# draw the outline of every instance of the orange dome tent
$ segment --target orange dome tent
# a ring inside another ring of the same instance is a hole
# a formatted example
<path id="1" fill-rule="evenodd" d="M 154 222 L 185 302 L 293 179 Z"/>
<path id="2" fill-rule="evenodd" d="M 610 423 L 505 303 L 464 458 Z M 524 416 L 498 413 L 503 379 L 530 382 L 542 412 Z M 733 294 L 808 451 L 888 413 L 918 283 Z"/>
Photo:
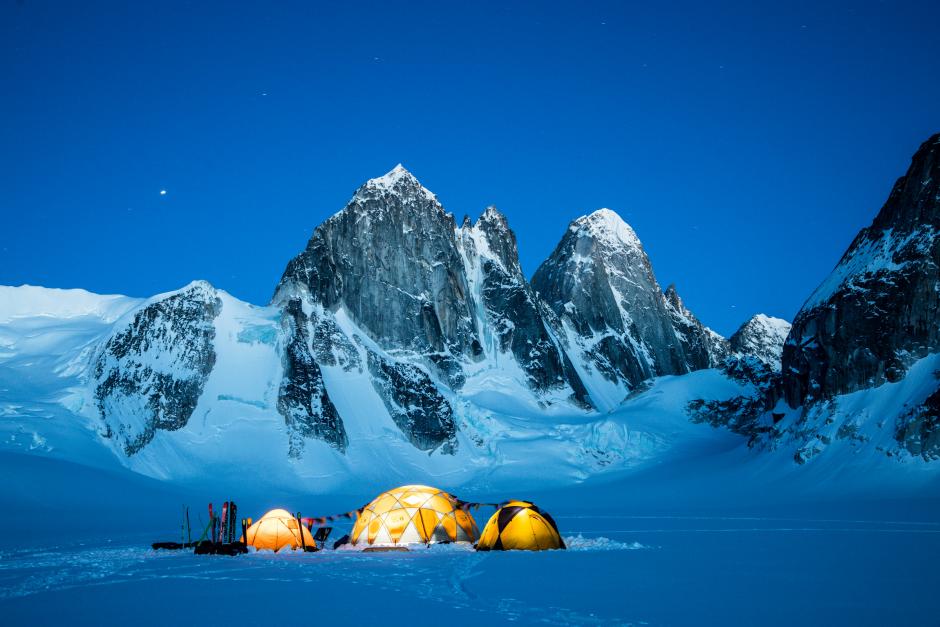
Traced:
<path id="1" fill-rule="evenodd" d="M 278 551 L 287 547 L 292 549 L 303 548 L 311 549 L 316 548 L 316 544 L 308 529 L 300 524 L 296 517 L 283 509 L 275 509 L 268 512 L 248 528 L 246 534 L 246 543 L 260 550 L 267 550 Z"/>
<path id="2" fill-rule="evenodd" d="M 446 542 L 474 542 L 479 534 L 476 524 L 470 514 L 459 508 L 457 499 L 451 495 L 435 488 L 418 485 L 409 485 L 390 490 L 380 495 L 361 511 L 350 535 L 350 544 L 385 547 L 413 544 L 428 544 Z"/>

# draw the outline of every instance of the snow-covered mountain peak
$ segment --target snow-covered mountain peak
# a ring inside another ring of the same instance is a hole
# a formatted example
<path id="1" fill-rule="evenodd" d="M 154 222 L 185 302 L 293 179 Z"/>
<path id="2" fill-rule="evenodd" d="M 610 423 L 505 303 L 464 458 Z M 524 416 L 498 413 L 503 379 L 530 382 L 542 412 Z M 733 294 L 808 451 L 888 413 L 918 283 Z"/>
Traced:
<path id="1" fill-rule="evenodd" d="M 729 339 L 732 352 L 739 355 L 749 355 L 757 358 L 775 370 L 779 370 L 784 343 L 790 331 L 791 325 L 788 321 L 760 313 L 755 315 L 742 325 Z"/>
<path id="2" fill-rule="evenodd" d="M 396 194 L 400 195 L 419 194 L 428 199 L 436 202 L 436 196 L 429 190 L 421 185 L 416 177 L 399 163 L 391 170 L 382 176 L 368 180 L 356 193 L 356 196 Z"/>
<path id="3" fill-rule="evenodd" d="M 773 329 L 779 332 L 788 333 L 791 326 L 789 322 L 783 319 L 774 317 L 761 313 L 760 313 L 753 316 L 746 324 L 758 325 L 761 327 L 769 329 Z"/>
<path id="4" fill-rule="evenodd" d="M 613 210 L 606 208 L 601 208 L 588 215 L 582 216 L 572 222 L 569 229 L 581 236 L 590 237 L 596 241 L 615 247 L 623 245 L 633 248 L 641 248 L 641 243 L 633 228 L 629 225 Z"/>

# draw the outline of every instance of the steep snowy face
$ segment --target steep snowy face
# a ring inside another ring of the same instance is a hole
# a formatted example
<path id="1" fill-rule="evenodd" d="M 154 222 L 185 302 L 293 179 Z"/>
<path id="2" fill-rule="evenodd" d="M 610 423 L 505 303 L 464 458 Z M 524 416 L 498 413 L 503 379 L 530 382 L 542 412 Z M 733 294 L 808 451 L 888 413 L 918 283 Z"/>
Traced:
<path id="1" fill-rule="evenodd" d="M 274 303 L 283 303 L 303 290 L 331 312 L 343 308 L 370 338 L 385 348 L 411 351 L 428 357 L 450 383 L 460 387 L 460 359 L 478 357 L 481 351 L 465 276 L 455 237 L 456 225 L 431 192 L 426 189 L 403 167 L 398 166 L 385 176 L 369 181 L 359 188 L 346 207 L 317 228 L 304 251 L 290 262 L 275 293 Z"/>
<path id="2" fill-rule="evenodd" d="M 549 329 L 550 325 L 536 295 L 523 274 L 518 259 L 516 238 L 505 217 L 494 207 L 488 207 L 474 225 L 467 218 L 458 233 L 472 295 L 480 310 L 477 316 L 484 349 L 488 356 L 498 360 L 498 353 L 511 353 L 526 375 L 528 387 L 538 392 L 568 391 L 579 404 L 588 404 L 587 394 L 578 376 Z"/>
<path id="3" fill-rule="evenodd" d="M 714 367 L 721 363 L 730 351 L 727 340 L 702 324 L 685 306 L 676 290 L 675 285 L 670 285 L 665 292 L 666 307 L 686 361 L 686 366 L 689 371 Z"/>
<path id="4" fill-rule="evenodd" d="M 215 335 L 214 321 L 221 311 L 221 301 L 211 286 L 203 282 L 196 282 L 175 293 L 158 297 L 138 311 L 124 324 L 119 323 L 94 360 L 94 396 L 100 416 L 106 425 L 105 435 L 113 440 L 128 456 L 137 453 L 152 440 L 158 430 L 174 431 L 185 426 L 193 413 L 216 360 L 213 342 Z"/>
<path id="5" fill-rule="evenodd" d="M 790 323 L 782 319 L 768 316 L 758 313 L 745 323 L 729 338 L 730 350 L 738 356 L 754 356 L 773 370 L 779 371 L 781 367 L 781 358 L 783 347 L 791 327 Z"/>
<path id="6" fill-rule="evenodd" d="M 624 391 L 653 376 L 689 372 L 689 367 L 672 323 L 664 296 L 656 280 L 649 260 L 636 234 L 617 214 L 608 209 L 602 209 L 573 221 L 553 253 L 536 271 L 531 284 L 565 326 L 570 343 L 577 346 L 579 355 L 571 357 L 582 366 L 585 378 L 596 379 L 597 375 Z M 600 397 L 600 390 L 592 390 L 592 397 Z M 620 400 L 609 396 L 610 401 L 616 402 Z"/>
<path id="7" fill-rule="evenodd" d="M 786 399 L 792 407 L 811 403 L 837 395 L 901 380 L 914 361 L 940 349 L 940 241 L 937 235 L 940 224 L 940 135 L 934 135 L 923 144 L 914 156 L 909 170 L 896 183 L 887 201 L 870 226 L 860 231 L 830 276 L 819 286 L 797 315 L 783 350 L 782 361 Z"/>

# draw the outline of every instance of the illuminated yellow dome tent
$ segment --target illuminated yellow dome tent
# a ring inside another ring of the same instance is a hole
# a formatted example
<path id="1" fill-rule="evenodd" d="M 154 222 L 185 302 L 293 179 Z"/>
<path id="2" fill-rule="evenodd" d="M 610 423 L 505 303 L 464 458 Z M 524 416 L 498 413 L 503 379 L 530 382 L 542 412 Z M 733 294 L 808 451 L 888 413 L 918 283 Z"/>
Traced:
<path id="1" fill-rule="evenodd" d="M 476 548 L 480 551 L 499 550 L 532 550 L 565 549 L 566 547 L 554 521 L 551 516 L 530 502 L 522 501 L 510 501 L 501 507 L 489 520 L 484 528 Z"/>
<path id="2" fill-rule="evenodd" d="M 390 490 L 380 495 L 361 511 L 350 535 L 350 545 L 387 547 L 414 544 L 429 544 L 447 542 L 475 542 L 479 534 L 475 521 L 467 512 L 459 508 L 457 500 L 452 495 L 432 487 L 417 485 L 409 485 Z"/>
<path id="3" fill-rule="evenodd" d="M 282 509 L 275 509 L 268 512 L 248 528 L 246 534 L 246 542 L 257 549 L 278 551 L 286 547 L 293 549 L 298 548 L 315 548 L 316 544 L 308 529 L 300 524 L 296 517 Z"/>

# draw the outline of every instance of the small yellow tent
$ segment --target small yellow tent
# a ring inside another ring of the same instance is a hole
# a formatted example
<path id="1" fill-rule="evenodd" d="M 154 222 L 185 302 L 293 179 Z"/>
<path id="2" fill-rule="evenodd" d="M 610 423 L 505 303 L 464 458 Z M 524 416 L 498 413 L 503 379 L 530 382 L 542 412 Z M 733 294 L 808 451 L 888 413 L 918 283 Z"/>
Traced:
<path id="1" fill-rule="evenodd" d="M 380 495 L 361 511 L 350 535 L 350 544 L 357 546 L 396 546 L 412 544 L 428 544 L 446 542 L 474 542 L 479 534 L 475 521 L 469 513 L 459 508 L 457 501 L 452 495 L 432 487 L 417 485 L 409 485 L 390 490 Z"/>
<path id="2" fill-rule="evenodd" d="M 305 547 L 309 549 L 316 548 L 315 542 L 307 528 L 301 525 L 295 516 L 282 509 L 275 509 L 270 511 L 248 528 L 246 533 L 247 543 L 259 550 L 269 550 L 278 551 L 286 547 L 293 549 Z"/>
<path id="3" fill-rule="evenodd" d="M 501 550 L 529 550 L 566 549 L 565 544 L 552 517 L 530 502 L 522 501 L 510 501 L 494 513 L 484 528 L 477 546 L 478 551 Z"/>

